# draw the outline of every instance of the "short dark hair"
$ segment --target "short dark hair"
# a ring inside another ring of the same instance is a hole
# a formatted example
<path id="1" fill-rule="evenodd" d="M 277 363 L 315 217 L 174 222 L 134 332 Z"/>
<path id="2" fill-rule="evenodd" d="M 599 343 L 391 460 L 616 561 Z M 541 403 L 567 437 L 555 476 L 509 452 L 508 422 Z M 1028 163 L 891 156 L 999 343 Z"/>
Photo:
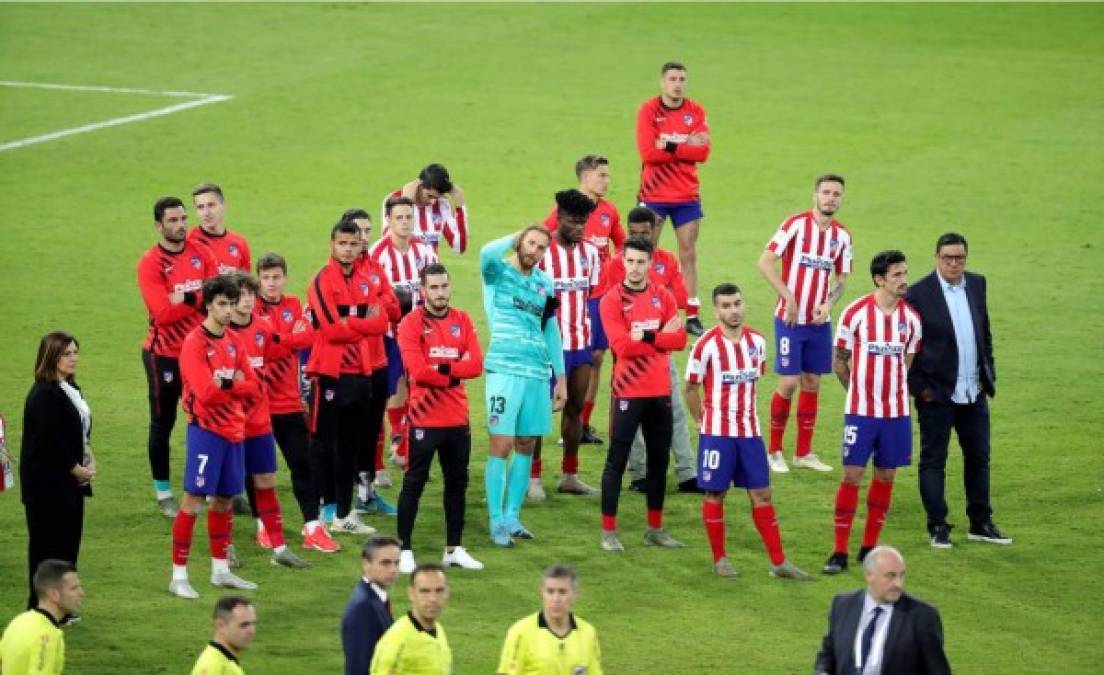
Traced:
<path id="1" fill-rule="evenodd" d="M 448 170 L 443 165 L 436 163 L 428 165 L 422 169 L 418 176 L 418 180 L 425 186 L 430 188 L 442 194 L 451 192 L 453 185 L 450 178 Z"/>
<path id="2" fill-rule="evenodd" d="M 359 208 L 350 208 L 343 212 L 340 219 L 343 221 L 347 221 L 351 222 L 356 219 L 367 219 L 371 222 L 371 216 L 366 210 Z"/>
<path id="3" fill-rule="evenodd" d="M 34 573 L 32 583 L 36 597 L 40 600 L 44 598 L 48 590 L 55 589 L 59 587 L 65 574 L 77 571 L 74 565 L 68 561 L 57 559 L 46 559 L 39 563 Z"/>
<path id="4" fill-rule="evenodd" d="M 156 222 L 162 222 L 166 210 L 179 207 L 184 209 L 184 204 L 178 197 L 172 196 L 168 196 L 158 199 L 155 203 L 153 209 L 153 214 Z"/>
<path id="5" fill-rule="evenodd" d="M 544 569 L 542 579 L 568 579 L 574 587 L 578 582 L 578 576 L 573 568 L 564 564 L 553 564 Z"/>
<path id="6" fill-rule="evenodd" d="M 385 215 L 390 217 L 394 207 L 402 205 L 409 206 L 412 210 L 416 207 L 414 201 L 408 197 L 399 195 L 401 196 L 391 196 L 385 203 Z"/>
<path id="7" fill-rule="evenodd" d="M 715 305 L 718 297 L 724 295 L 730 295 L 741 294 L 742 291 L 738 285 L 730 282 L 724 282 L 713 288 L 712 295 L 712 300 Z"/>
<path id="8" fill-rule="evenodd" d="M 669 61 L 665 62 L 661 68 L 661 76 L 665 75 L 669 70 L 674 70 L 687 71 L 687 69 L 683 63 L 676 61 Z"/>
<path id="9" fill-rule="evenodd" d="M 71 343 L 76 344 L 79 350 L 79 343 L 71 334 L 61 331 L 54 331 L 47 334 L 41 339 L 35 361 L 34 378 L 36 383 L 53 382 L 57 380 L 58 373 L 57 368 L 60 358 Z"/>
<path id="10" fill-rule="evenodd" d="M 239 282 L 233 276 L 225 274 L 220 274 L 204 281 L 202 287 L 203 302 L 205 306 L 211 303 L 217 295 L 222 295 L 232 302 L 236 302 L 240 297 L 240 289 Z"/>
<path id="11" fill-rule="evenodd" d="M 642 223 L 647 222 L 654 228 L 658 223 L 658 215 L 648 207 L 642 206 L 637 206 L 630 210 L 627 216 L 627 223 Z"/>
<path id="12" fill-rule="evenodd" d="M 206 193 L 212 193 L 217 194 L 220 201 L 224 201 L 224 194 L 221 188 L 218 184 L 211 182 L 205 182 L 199 184 L 193 189 L 192 194 L 193 198 Z"/>
<path id="13" fill-rule="evenodd" d="M 584 172 L 596 169 L 600 166 L 608 166 L 609 162 L 607 158 L 603 156 L 594 154 L 588 154 L 579 159 L 575 165 L 575 171 L 577 178 L 580 178 Z"/>
<path id="14" fill-rule="evenodd" d="M 260 284 L 256 277 L 240 270 L 234 270 L 228 274 L 234 281 L 240 291 L 247 289 L 251 291 L 255 295 L 260 294 Z"/>
<path id="15" fill-rule="evenodd" d="M 410 575 L 409 584 L 410 586 L 414 586 L 416 579 L 420 574 L 434 572 L 434 571 L 439 572 L 447 577 L 446 571 L 444 566 L 438 563 L 430 562 L 423 563 L 419 563 Z"/>
<path id="16" fill-rule="evenodd" d="M 427 277 L 431 275 L 444 275 L 448 276 L 449 274 L 447 270 L 443 264 L 438 262 L 436 263 L 432 263 L 426 266 L 422 271 L 420 277 L 420 281 L 423 286 L 427 283 Z"/>
<path id="17" fill-rule="evenodd" d="M 955 232 L 949 232 L 941 235 L 937 240 L 935 252 L 938 253 L 944 246 L 963 245 L 964 251 L 968 253 L 968 243 L 964 236 Z"/>
<path id="18" fill-rule="evenodd" d="M 267 252 L 258 259 L 256 266 L 256 270 L 258 274 L 265 270 L 275 268 L 280 268 L 286 275 L 288 270 L 286 261 L 284 257 L 274 252 Z"/>
<path id="19" fill-rule="evenodd" d="M 361 550 L 361 558 L 365 560 L 372 561 L 380 549 L 387 547 L 395 547 L 401 549 L 401 545 L 398 539 L 392 536 L 386 535 L 376 535 L 368 538 L 363 544 Z"/>
<path id="20" fill-rule="evenodd" d="M 872 279 L 876 276 L 885 276 L 892 265 L 906 262 L 906 257 L 904 253 L 899 250 L 885 250 L 876 254 L 873 258 L 870 265 L 870 271 Z"/>
<path id="21" fill-rule="evenodd" d="M 331 228 L 331 242 L 335 239 L 338 234 L 352 234 L 360 237 L 360 230 L 352 219 L 345 219 L 344 217 Z"/>
<path id="22" fill-rule="evenodd" d="M 631 249 L 644 252 L 651 258 L 654 252 L 654 247 L 649 240 L 638 237 L 631 237 L 625 241 L 623 251 Z"/>
<path id="23" fill-rule="evenodd" d="M 818 189 L 820 184 L 824 182 L 838 182 L 843 187 L 845 187 L 845 180 L 841 175 L 830 173 L 826 173 L 817 177 L 814 184 L 814 190 Z"/>
<path id="24" fill-rule="evenodd" d="M 569 189 L 560 191 L 555 193 L 555 198 L 558 213 L 583 218 L 588 217 L 598 205 L 578 189 Z"/>
<path id="25" fill-rule="evenodd" d="M 247 598 L 237 595 L 221 596 L 215 604 L 212 615 L 214 619 L 221 619 L 226 620 L 231 616 L 235 608 L 242 606 L 253 606 L 253 602 Z"/>

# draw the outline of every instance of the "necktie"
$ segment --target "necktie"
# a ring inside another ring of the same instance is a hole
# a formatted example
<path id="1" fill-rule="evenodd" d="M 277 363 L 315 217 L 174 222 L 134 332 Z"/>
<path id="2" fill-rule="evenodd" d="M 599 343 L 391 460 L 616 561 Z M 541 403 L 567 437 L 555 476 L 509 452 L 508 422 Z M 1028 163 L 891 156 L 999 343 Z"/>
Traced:
<path id="1" fill-rule="evenodd" d="M 862 675 L 868 660 L 878 620 L 883 610 L 881 607 L 876 606 L 873 610 L 871 618 L 862 635 L 861 646 L 861 660 L 856 669 L 858 675 Z"/>

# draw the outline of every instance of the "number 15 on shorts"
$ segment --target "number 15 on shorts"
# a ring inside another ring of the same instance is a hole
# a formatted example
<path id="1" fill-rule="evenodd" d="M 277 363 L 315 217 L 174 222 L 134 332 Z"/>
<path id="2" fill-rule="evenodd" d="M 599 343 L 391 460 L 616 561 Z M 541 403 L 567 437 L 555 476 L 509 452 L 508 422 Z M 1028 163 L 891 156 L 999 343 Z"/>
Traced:
<path id="1" fill-rule="evenodd" d="M 842 452 L 843 458 L 847 458 L 851 450 L 853 449 L 858 437 L 858 425 L 845 425 L 843 431 L 843 443 Z"/>

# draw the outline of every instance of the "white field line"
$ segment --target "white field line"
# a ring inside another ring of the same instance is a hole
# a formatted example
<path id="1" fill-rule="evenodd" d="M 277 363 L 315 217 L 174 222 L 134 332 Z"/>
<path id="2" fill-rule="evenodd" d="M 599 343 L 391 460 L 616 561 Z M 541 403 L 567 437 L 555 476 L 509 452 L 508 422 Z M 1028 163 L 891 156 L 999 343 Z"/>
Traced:
<path id="1" fill-rule="evenodd" d="M 0 152 L 11 150 L 74 135 L 167 115 L 210 104 L 229 100 L 234 97 L 228 95 L 173 91 L 159 91 L 142 89 L 26 82 L 0 80 L 0 86 L 108 93 L 141 94 L 193 99 L 184 102 L 148 111 L 79 126 L 0 144 Z"/>

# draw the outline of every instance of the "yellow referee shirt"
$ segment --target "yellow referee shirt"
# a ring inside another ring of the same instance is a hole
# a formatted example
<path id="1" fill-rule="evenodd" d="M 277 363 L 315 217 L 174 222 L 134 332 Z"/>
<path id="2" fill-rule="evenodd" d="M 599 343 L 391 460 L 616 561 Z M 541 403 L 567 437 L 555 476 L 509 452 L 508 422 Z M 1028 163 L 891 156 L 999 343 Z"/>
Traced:
<path id="1" fill-rule="evenodd" d="M 438 622 L 432 632 L 422 627 L 409 613 L 393 623 L 376 645 L 371 664 L 370 675 L 447 675 L 451 673 L 452 663 L 451 652 L 442 625 Z"/>
<path id="2" fill-rule="evenodd" d="M 542 613 L 538 612 L 515 623 L 508 631 L 497 673 L 504 675 L 603 675 L 600 660 L 600 649 L 595 630 L 588 622 L 569 615 L 570 627 L 566 635 L 561 637 L 554 634 L 549 628 Z"/>
<path id="3" fill-rule="evenodd" d="M 244 672 L 234 655 L 222 645 L 212 641 L 200 655 L 191 671 L 191 675 L 244 675 Z"/>
<path id="4" fill-rule="evenodd" d="M 0 639 L 0 674 L 5 675 L 59 675 L 63 672 L 64 662 L 64 639 L 57 621 L 46 611 L 36 608 L 17 615 L 9 624 Z"/>

